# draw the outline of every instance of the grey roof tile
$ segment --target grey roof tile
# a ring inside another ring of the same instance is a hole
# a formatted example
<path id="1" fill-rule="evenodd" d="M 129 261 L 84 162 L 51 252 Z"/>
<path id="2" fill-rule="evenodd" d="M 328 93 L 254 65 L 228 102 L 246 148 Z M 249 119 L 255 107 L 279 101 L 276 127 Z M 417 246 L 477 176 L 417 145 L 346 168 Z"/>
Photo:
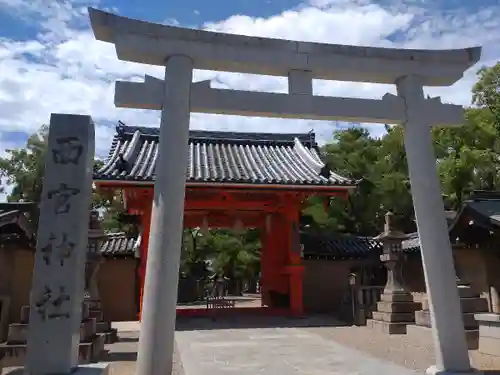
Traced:
<path id="1" fill-rule="evenodd" d="M 409 234 L 412 236 L 408 239 L 403 241 L 402 246 L 403 252 L 409 253 L 414 252 L 419 252 L 420 250 L 420 244 L 419 237 L 417 232 Z"/>
<path id="2" fill-rule="evenodd" d="M 139 257 L 139 253 L 141 238 L 140 236 L 131 236 L 122 232 L 117 233 L 112 233 L 106 234 L 101 244 L 100 251 L 103 256 L 108 257 Z"/>
<path id="3" fill-rule="evenodd" d="M 32 208 L 34 203 L 12 202 L 0 203 L 0 242 L 8 242 L 12 240 L 25 239 L 29 241 L 30 243 L 35 241 L 35 228 L 31 225 L 25 212 L 30 210 L 31 206 Z"/>
<path id="4" fill-rule="evenodd" d="M 234 132 L 190 131 L 188 165 L 186 177 L 188 182 L 205 182 L 299 185 L 354 186 L 357 182 L 334 173 L 325 168 L 318 155 L 314 133 L 296 134 L 241 133 Z M 159 128 L 126 126 L 122 124 L 117 127 L 117 133 L 114 138 L 105 165 L 93 175 L 95 180 L 120 180 L 140 182 L 154 181 L 159 139 Z"/>
<path id="5" fill-rule="evenodd" d="M 300 237 L 304 250 L 304 259 L 311 259 L 317 258 L 324 259 L 334 259 L 357 258 L 367 257 L 371 255 L 375 256 L 382 253 L 382 243 L 372 237 L 365 237 L 348 235 L 336 233 L 327 233 L 323 234 L 309 233 L 301 233 Z"/>
<path id="6" fill-rule="evenodd" d="M 452 245 L 457 245 L 461 243 L 459 238 L 469 226 L 469 221 L 472 220 L 476 226 L 480 226 L 487 229 L 496 230 L 500 227 L 500 220 L 498 220 L 500 213 L 500 193 L 495 191 L 474 191 L 468 200 L 464 201 L 459 211 L 445 211 L 445 217 L 447 221 L 450 239 Z M 420 239 L 416 231 L 409 240 L 403 241 L 403 250 L 406 252 L 420 252 Z"/>

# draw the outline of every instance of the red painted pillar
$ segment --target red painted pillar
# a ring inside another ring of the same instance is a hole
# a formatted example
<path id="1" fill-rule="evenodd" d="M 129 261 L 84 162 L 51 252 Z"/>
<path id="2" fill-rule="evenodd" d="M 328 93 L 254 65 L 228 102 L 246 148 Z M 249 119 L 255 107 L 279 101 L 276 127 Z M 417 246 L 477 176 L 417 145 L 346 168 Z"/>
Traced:
<path id="1" fill-rule="evenodd" d="M 143 297 L 146 273 L 147 255 L 149 243 L 149 239 L 151 219 L 151 205 L 147 205 L 149 206 L 142 212 L 141 217 L 141 223 L 142 231 L 141 235 L 140 254 L 140 266 L 138 270 L 140 283 L 139 288 L 139 300 L 140 302 L 138 319 L 141 320 Z"/>
<path id="2" fill-rule="evenodd" d="M 287 261 L 287 249 L 285 237 L 283 230 L 285 221 L 282 213 L 270 213 L 268 222 L 264 227 L 261 237 L 262 249 L 261 260 L 263 304 L 270 307 L 276 307 L 272 302 L 268 292 L 284 294 L 288 293 L 288 276 L 284 274 L 283 269 Z"/>
<path id="3" fill-rule="evenodd" d="M 265 224 L 262 229 L 260 233 L 261 253 L 261 257 L 260 261 L 261 265 L 261 276 L 259 281 L 260 285 L 261 302 L 261 306 L 269 306 L 269 300 L 267 290 L 267 284 L 266 279 L 269 271 L 268 262 L 269 264 L 268 257 L 269 250 L 268 245 L 269 244 L 268 237 L 268 225 Z"/>
<path id="4" fill-rule="evenodd" d="M 304 268 L 302 264 L 299 231 L 298 211 L 289 211 L 287 216 L 286 225 L 286 237 L 288 261 L 285 268 L 289 278 L 290 309 L 293 316 L 299 317 L 304 315 L 303 304 L 303 276 Z"/>

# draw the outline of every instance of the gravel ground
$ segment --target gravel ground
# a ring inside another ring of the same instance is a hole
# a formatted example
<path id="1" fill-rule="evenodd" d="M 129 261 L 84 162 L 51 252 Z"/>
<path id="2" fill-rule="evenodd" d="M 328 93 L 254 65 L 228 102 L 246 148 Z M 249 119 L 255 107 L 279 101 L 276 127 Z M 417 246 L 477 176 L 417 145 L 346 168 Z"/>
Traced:
<path id="1" fill-rule="evenodd" d="M 373 331 L 367 327 L 357 327 L 346 326 L 342 327 L 322 327 L 304 328 L 307 330 L 315 333 L 327 339 L 331 339 L 340 344 L 351 347 L 367 353 L 375 357 L 388 360 L 406 367 L 412 369 L 424 371 L 430 366 L 435 364 L 435 359 L 432 341 L 432 337 L 411 337 L 408 335 L 387 335 Z M 480 354 L 478 351 L 469 351 L 472 364 L 475 368 L 483 370 L 489 370 L 489 374 L 497 373 L 500 374 L 500 358 Z"/>
<path id="2" fill-rule="evenodd" d="M 261 317 L 243 318 L 233 321 L 224 319 L 214 322 L 207 320 L 199 321 L 195 320 L 179 324 L 180 329 L 221 329 L 239 326 L 249 328 L 276 326 L 293 326 L 316 334 L 324 338 L 361 351 L 378 358 L 387 360 L 414 370 L 424 371 L 435 362 L 432 338 L 428 335 L 388 335 L 374 331 L 366 327 L 339 326 L 339 322 L 325 316 L 298 320 L 292 320 L 277 318 L 265 318 Z M 109 354 L 102 360 L 111 362 L 111 375 L 134 375 L 139 333 L 135 331 L 120 331 L 119 336 L 119 342 L 105 346 Z M 477 350 L 469 352 L 473 367 L 485 371 L 489 375 L 500 375 L 500 358 L 480 354 Z M 172 375 L 184 375 L 184 370 L 176 347 L 174 353 Z M 201 327 L 196 327 L 197 323 Z"/>

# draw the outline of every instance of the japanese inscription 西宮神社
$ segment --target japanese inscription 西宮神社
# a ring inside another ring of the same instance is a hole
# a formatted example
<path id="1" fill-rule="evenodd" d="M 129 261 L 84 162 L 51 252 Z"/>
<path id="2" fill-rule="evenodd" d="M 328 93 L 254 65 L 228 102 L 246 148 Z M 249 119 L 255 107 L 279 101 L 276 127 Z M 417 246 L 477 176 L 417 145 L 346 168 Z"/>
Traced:
<path id="1" fill-rule="evenodd" d="M 59 147 L 52 150 L 52 159 L 54 163 L 59 164 L 71 164 L 78 165 L 80 157 L 83 154 L 84 148 L 79 138 L 75 137 L 62 137 L 56 139 L 56 142 Z"/>
<path id="2" fill-rule="evenodd" d="M 35 301 L 35 307 L 37 312 L 40 316 L 43 321 L 62 318 L 70 318 L 70 312 L 64 308 L 65 303 L 71 300 L 70 296 L 66 293 L 65 286 L 59 286 L 57 291 L 55 293 L 49 285 L 45 285 L 43 290 L 41 294 Z"/>
<path id="3" fill-rule="evenodd" d="M 61 214 L 65 214 L 69 212 L 71 208 L 71 197 L 79 194 L 81 189 L 75 188 L 71 188 L 65 183 L 60 183 L 59 188 L 54 190 L 52 190 L 47 193 L 47 197 L 50 201 L 55 197 L 55 203 L 54 212 L 56 215 Z"/>
<path id="4" fill-rule="evenodd" d="M 60 264 L 60 266 L 64 266 L 64 261 L 69 258 L 70 258 L 76 245 L 75 243 L 68 239 L 68 235 L 66 232 L 62 232 L 61 237 L 58 244 L 54 246 L 54 242 L 57 240 L 57 236 L 52 233 L 51 234 L 46 245 L 41 248 L 42 257 L 46 265 L 51 265 L 52 255 L 56 256 Z"/>

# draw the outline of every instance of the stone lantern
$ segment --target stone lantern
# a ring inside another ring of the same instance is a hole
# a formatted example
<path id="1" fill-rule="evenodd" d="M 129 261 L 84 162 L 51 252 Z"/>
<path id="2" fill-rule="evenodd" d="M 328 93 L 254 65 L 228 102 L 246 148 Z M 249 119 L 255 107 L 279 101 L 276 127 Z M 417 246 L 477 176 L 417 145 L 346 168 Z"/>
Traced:
<path id="1" fill-rule="evenodd" d="M 99 295 L 96 277 L 97 272 L 102 259 L 100 251 L 102 240 L 104 236 L 104 231 L 101 226 L 99 219 L 99 215 L 97 211 L 91 211 L 89 219 L 89 229 L 88 240 L 87 255 L 85 271 L 85 293 L 84 300 L 91 301 L 98 305 L 100 300 Z"/>
<path id="2" fill-rule="evenodd" d="M 384 232 L 375 238 L 383 243 L 383 253 L 380 258 L 387 270 L 387 281 L 384 290 L 384 294 L 409 296 L 409 294 L 405 291 L 403 282 L 402 267 L 404 261 L 405 255 L 402 250 L 402 242 L 410 238 L 410 235 L 398 231 L 393 228 L 393 214 L 389 211 L 385 216 Z"/>
<path id="3" fill-rule="evenodd" d="M 387 281 L 383 292 L 377 305 L 377 310 L 372 313 L 373 319 L 367 321 L 367 325 L 372 328 L 388 334 L 405 334 L 407 325 L 415 321 L 414 313 L 420 307 L 420 303 L 415 303 L 411 294 L 405 290 L 403 281 L 402 268 L 405 256 L 402 250 L 402 242 L 411 236 L 394 229 L 392 224 L 393 214 L 389 211 L 385 216 L 385 221 L 384 232 L 375 238 L 383 243 L 383 253 L 380 258 L 387 270 Z"/>

